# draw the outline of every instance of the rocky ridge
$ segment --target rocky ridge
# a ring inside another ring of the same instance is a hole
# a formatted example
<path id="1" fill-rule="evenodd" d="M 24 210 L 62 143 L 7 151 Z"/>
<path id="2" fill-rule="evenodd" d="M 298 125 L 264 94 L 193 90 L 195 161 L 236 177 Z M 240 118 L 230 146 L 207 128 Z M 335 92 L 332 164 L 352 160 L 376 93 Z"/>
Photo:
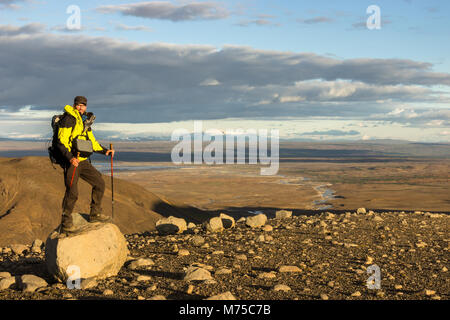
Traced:
<path id="1" fill-rule="evenodd" d="M 293 216 L 288 210 L 277 211 L 273 218 L 257 216 L 236 220 L 226 215 L 200 225 L 188 224 L 187 229 L 165 228 L 163 233 L 156 231 L 125 235 L 130 254 L 125 265 L 116 276 L 101 280 L 90 279 L 82 281 L 80 289 L 69 289 L 66 284 L 56 282 L 50 278 L 46 270 L 44 255 L 44 242 L 37 240 L 30 246 L 18 244 L 0 248 L 0 299 L 128 299 L 145 300 L 166 299 L 189 300 L 194 299 L 283 300 L 320 299 L 324 300 L 345 299 L 450 299 L 450 279 L 448 271 L 450 215 L 425 212 L 376 212 L 361 208 L 353 212 L 337 214 L 330 211 L 308 216 L 304 215 Z M 374 265 L 380 269 L 380 289 L 369 289 L 367 285 Z"/>

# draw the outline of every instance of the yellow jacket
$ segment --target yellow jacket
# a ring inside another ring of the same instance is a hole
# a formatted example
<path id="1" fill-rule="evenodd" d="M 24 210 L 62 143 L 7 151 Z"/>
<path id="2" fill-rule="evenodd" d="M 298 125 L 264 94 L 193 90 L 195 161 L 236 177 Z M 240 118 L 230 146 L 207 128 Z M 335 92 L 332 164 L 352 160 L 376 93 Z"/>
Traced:
<path id="1" fill-rule="evenodd" d="M 64 109 L 65 113 L 69 115 L 62 118 L 58 124 L 59 127 L 58 132 L 58 147 L 61 152 L 65 158 L 69 161 L 77 155 L 72 153 L 72 141 L 76 138 L 86 140 L 90 140 L 92 143 L 94 152 L 105 154 L 109 150 L 97 142 L 90 128 L 82 135 L 84 129 L 84 125 L 80 113 L 70 105 L 66 105 Z M 80 156 L 79 159 L 81 161 L 88 159 Z"/>

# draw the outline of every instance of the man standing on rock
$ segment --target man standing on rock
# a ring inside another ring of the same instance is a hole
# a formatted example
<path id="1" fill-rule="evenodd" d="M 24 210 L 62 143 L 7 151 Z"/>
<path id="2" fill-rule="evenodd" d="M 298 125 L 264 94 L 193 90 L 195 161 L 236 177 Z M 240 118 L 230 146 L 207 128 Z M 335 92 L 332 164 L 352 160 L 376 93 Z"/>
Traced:
<path id="1" fill-rule="evenodd" d="M 62 232 L 71 233 L 78 231 L 78 228 L 73 225 L 72 211 L 78 198 L 78 190 L 77 185 L 79 176 L 92 186 L 92 195 L 89 222 L 107 222 L 111 218 L 101 214 L 101 203 L 105 188 L 105 183 L 100 172 L 92 166 L 86 154 L 80 153 L 80 148 L 76 146 L 85 144 L 88 139 L 92 144 L 92 151 L 114 157 L 114 150 L 109 150 L 98 143 L 93 134 L 86 118 L 87 115 L 93 117 L 92 113 L 86 114 L 87 102 L 87 98 L 82 96 L 75 97 L 73 106 L 66 105 L 64 111 L 64 115 L 58 123 L 58 131 L 56 144 L 64 159 L 64 179 L 66 189 L 62 205 L 63 210 L 62 223 Z"/>

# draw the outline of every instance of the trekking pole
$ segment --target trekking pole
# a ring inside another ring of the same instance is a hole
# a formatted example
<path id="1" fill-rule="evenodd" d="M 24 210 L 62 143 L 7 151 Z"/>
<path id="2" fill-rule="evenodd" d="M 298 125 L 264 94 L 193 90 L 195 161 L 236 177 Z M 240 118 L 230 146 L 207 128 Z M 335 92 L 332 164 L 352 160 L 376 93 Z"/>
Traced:
<path id="1" fill-rule="evenodd" d="M 114 217 L 114 192 L 113 175 L 113 153 L 111 156 L 111 184 L 112 202 L 112 221 Z M 110 150 L 113 150 L 113 144 L 110 144 Z"/>

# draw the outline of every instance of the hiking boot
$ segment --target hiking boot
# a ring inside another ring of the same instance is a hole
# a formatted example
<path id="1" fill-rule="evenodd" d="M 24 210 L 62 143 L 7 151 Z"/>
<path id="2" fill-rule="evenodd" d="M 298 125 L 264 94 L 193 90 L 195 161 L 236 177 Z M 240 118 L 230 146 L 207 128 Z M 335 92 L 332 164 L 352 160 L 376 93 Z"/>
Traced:
<path id="1" fill-rule="evenodd" d="M 89 221 L 90 222 L 107 222 L 111 221 L 111 217 L 100 214 L 90 214 Z"/>
<path id="2" fill-rule="evenodd" d="M 70 234 L 76 233 L 81 230 L 77 227 L 73 225 L 72 225 L 69 227 L 62 226 L 61 231 L 61 233 L 65 233 Z"/>

